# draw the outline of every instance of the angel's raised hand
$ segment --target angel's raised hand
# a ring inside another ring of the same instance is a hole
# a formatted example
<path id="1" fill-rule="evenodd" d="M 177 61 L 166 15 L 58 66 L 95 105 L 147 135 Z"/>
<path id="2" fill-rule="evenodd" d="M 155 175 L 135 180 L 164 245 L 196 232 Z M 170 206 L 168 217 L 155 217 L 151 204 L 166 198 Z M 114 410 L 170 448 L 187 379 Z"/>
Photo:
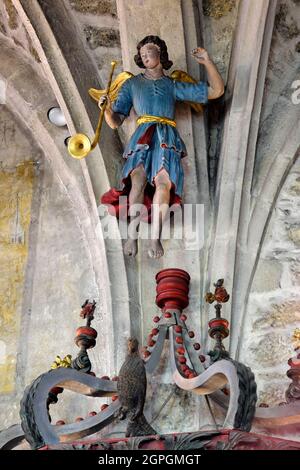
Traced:
<path id="1" fill-rule="evenodd" d="M 210 60 L 207 52 L 204 48 L 198 47 L 192 50 L 192 56 L 196 59 L 198 63 L 203 64 L 204 64 Z"/>

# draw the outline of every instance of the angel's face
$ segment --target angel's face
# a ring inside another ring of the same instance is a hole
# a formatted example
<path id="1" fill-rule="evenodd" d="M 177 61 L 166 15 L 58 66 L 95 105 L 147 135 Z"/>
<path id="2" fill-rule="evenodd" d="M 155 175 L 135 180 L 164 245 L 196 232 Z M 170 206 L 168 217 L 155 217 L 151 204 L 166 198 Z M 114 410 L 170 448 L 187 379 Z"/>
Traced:
<path id="1" fill-rule="evenodd" d="M 142 46 L 140 50 L 140 54 L 142 61 L 144 65 L 147 69 L 152 69 L 156 67 L 160 64 L 160 50 L 158 46 L 152 43 L 145 44 L 147 45 Z"/>

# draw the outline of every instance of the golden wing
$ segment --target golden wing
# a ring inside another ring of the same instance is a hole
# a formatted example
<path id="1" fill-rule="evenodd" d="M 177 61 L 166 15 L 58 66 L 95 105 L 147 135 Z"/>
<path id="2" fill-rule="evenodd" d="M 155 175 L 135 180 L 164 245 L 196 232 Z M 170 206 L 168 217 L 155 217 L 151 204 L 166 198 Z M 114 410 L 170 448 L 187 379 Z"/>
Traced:
<path id="1" fill-rule="evenodd" d="M 109 93 L 109 97 L 113 103 L 117 98 L 118 94 L 121 87 L 124 83 L 128 79 L 133 77 L 134 75 L 130 72 L 125 71 L 119 74 L 112 83 L 110 87 Z M 101 96 L 103 96 L 106 92 L 106 90 L 99 90 L 92 88 L 90 88 L 88 92 L 89 94 L 94 100 L 98 102 Z"/>
<path id="2" fill-rule="evenodd" d="M 197 83 L 199 82 L 192 77 L 186 72 L 180 70 L 176 70 L 171 73 L 170 77 L 174 80 L 183 82 L 188 83 Z M 203 105 L 198 103 L 187 101 L 183 101 L 186 103 L 190 105 L 196 112 L 200 112 L 203 111 Z"/>

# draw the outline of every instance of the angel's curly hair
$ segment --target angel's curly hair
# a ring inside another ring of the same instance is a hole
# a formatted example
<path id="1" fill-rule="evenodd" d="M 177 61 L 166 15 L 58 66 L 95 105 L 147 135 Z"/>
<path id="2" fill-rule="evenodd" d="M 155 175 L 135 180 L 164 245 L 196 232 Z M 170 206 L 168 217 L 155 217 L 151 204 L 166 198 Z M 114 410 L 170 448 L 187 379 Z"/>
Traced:
<path id="1" fill-rule="evenodd" d="M 146 68 L 142 61 L 140 53 L 140 49 L 145 45 L 149 43 L 152 43 L 158 46 L 160 50 L 160 61 L 163 67 L 163 69 L 167 69 L 166 70 L 170 69 L 173 64 L 173 62 L 169 60 L 167 47 L 165 41 L 164 41 L 157 36 L 149 35 L 144 38 L 138 43 L 137 48 L 137 53 L 134 57 L 134 60 L 138 67 L 142 68 Z"/>

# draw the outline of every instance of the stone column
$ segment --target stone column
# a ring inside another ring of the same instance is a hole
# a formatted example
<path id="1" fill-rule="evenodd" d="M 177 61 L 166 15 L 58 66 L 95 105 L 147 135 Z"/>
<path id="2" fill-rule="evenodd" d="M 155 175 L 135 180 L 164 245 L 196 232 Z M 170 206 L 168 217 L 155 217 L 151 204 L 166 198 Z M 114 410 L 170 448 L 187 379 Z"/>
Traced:
<path id="1" fill-rule="evenodd" d="M 241 295 L 240 291 L 236 292 L 235 281 L 235 272 L 238 235 L 241 225 L 249 224 L 249 211 L 245 208 L 247 204 L 243 199 L 250 191 L 254 161 L 253 145 L 257 138 L 258 127 L 257 122 L 260 114 L 266 69 L 275 12 L 276 2 L 263 0 L 258 0 L 254 9 L 252 1 L 243 0 L 240 4 L 225 99 L 229 103 L 225 119 L 223 139 L 219 164 L 216 199 L 214 239 L 211 247 L 210 270 L 211 278 L 224 278 L 228 291 L 234 295 Z M 229 321 L 234 314 L 234 325 L 231 324 L 231 349 L 233 350 L 239 331 L 236 327 L 239 323 L 238 319 L 239 313 L 228 308 L 223 312 Z"/>

